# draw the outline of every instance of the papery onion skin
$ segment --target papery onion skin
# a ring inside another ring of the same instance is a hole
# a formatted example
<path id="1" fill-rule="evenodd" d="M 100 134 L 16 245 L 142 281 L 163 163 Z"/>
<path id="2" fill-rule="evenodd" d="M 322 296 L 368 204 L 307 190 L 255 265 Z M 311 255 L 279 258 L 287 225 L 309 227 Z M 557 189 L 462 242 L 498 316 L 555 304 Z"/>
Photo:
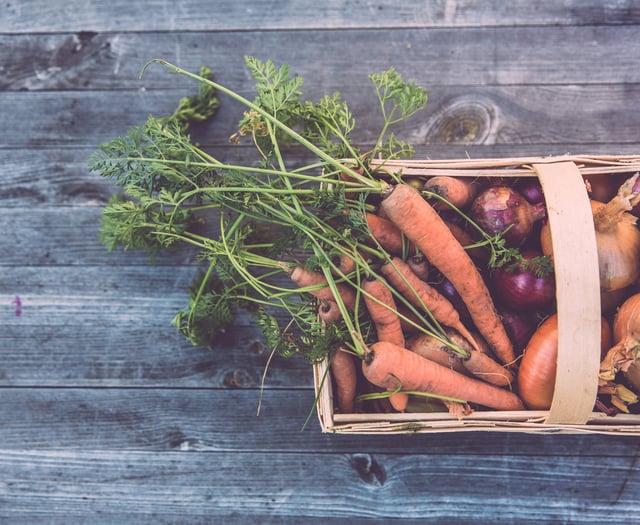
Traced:
<path id="1" fill-rule="evenodd" d="M 627 287 L 637 281 L 640 277 L 640 232 L 633 221 L 627 221 L 626 217 L 632 215 L 624 213 L 620 216 L 620 220 L 613 225 L 600 220 L 602 213 L 606 206 L 603 202 L 590 201 L 594 217 L 596 232 L 596 239 L 600 272 L 600 286 L 603 291 L 612 291 Z"/>
<path id="2" fill-rule="evenodd" d="M 640 363 L 640 293 L 636 293 L 627 299 L 618 310 L 614 318 L 612 326 L 613 346 L 610 347 L 601 361 L 600 372 L 600 379 L 607 381 L 613 381 L 618 371 L 626 371 L 631 365 Z"/>
<path id="3" fill-rule="evenodd" d="M 624 372 L 624 376 L 633 390 L 636 394 L 640 393 L 640 367 L 636 364 L 632 364 L 627 371 Z"/>
<path id="4" fill-rule="evenodd" d="M 623 212 L 617 221 L 611 221 L 609 217 L 604 217 L 602 212 L 607 205 L 601 202 L 591 200 L 590 203 L 594 217 L 595 230 L 599 269 L 600 287 L 603 292 L 613 291 L 628 287 L 640 279 L 640 231 L 635 224 L 635 218 L 627 212 Z M 551 256 L 553 252 L 551 240 L 551 232 L 548 222 L 544 221 L 540 234 L 540 245 L 544 254 Z"/>
<path id="5" fill-rule="evenodd" d="M 481 192 L 474 200 L 469 213 L 472 219 L 489 235 L 494 235 L 504 232 L 504 237 L 508 245 L 516 247 L 520 246 L 527 240 L 535 222 L 546 216 L 546 210 L 543 203 L 532 205 L 516 189 L 506 186 L 492 186 Z"/>

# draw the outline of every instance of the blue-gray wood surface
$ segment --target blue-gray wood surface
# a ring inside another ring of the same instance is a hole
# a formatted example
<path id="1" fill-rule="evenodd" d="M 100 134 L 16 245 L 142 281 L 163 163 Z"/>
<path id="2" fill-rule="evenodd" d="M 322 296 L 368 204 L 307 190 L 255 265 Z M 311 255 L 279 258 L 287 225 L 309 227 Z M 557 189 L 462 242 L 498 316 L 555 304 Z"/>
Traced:
<path id="1" fill-rule="evenodd" d="M 430 89 L 428 109 L 398 132 L 417 146 L 417 155 L 439 158 L 539 155 L 565 153 L 640 154 L 640 4 L 631 0 L 446 1 L 338 0 L 263 1 L 7 0 L 0 6 L 0 477 L 0 522 L 11 524 L 138 523 L 365 523 L 375 518 L 402 523 L 632 523 L 640 521 L 639 438 L 595 435 L 540 435 L 470 432 L 456 434 L 352 436 L 321 434 L 315 419 L 302 431 L 302 425 L 313 406 L 312 373 L 302 360 L 274 359 L 267 371 L 260 415 L 256 415 L 268 352 L 249 320 L 241 319 L 215 351 L 190 346 L 169 323 L 186 301 L 186 289 L 197 270 L 186 253 L 161 257 L 153 267 L 142 253 L 108 253 L 97 239 L 101 209 L 115 188 L 86 169 L 88 157 L 99 143 L 122 134 L 151 114 L 166 115 L 194 86 L 189 81 L 154 68 L 140 81 L 138 73 L 148 58 L 161 57 L 190 69 L 209 64 L 219 81 L 250 96 L 252 87 L 241 58 L 246 54 L 285 63 L 305 78 L 308 97 L 339 90 L 349 102 L 362 131 L 355 139 L 366 145 L 373 101 L 366 75 L 392 66 Z M 215 126 L 200 130 L 199 141 L 227 158 L 242 158 L 242 148 L 230 148 L 227 139 L 241 108 L 225 99 Z"/>

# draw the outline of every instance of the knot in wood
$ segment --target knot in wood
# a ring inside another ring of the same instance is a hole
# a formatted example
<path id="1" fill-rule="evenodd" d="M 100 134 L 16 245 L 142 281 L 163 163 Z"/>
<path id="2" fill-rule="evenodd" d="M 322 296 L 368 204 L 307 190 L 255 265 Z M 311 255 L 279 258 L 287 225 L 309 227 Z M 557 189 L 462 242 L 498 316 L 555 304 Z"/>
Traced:
<path id="1" fill-rule="evenodd" d="M 427 142 L 446 143 L 480 144 L 492 142 L 495 128 L 495 110 L 490 102 L 482 99 L 470 99 L 466 97 L 454 101 L 437 111 L 431 120 L 427 133 Z"/>
<path id="2" fill-rule="evenodd" d="M 245 369 L 241 368 L 229 371 L 224 376 L 223 383 L 224 387 L 233 389 L 238 388 L 250 388 L 255 387 L 257 382 L 252 373 Z"/>
<path id="3" fill-rule="evenodd" d="M 386 474 L 383 468 L 371 454 L 353 454 L 350 459 L 350 464 L 356 471 L 361 479 L 368 484 L 382 486 L 386 480 Z"/>

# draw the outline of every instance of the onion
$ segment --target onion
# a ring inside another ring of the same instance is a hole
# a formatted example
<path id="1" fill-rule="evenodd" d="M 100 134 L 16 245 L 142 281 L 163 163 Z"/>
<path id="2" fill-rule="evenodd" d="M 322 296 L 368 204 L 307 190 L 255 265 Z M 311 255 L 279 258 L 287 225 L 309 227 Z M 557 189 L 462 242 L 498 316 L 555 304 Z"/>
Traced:
<path id="1" fill-rule="evenodd" d="M 557 365 L 558 341 L 558 314 L 552 314 L 543 322 L 532 336 L 523 353 L 518 372 L 518 392 L 523 402 L 529 409 L 546 410 L 550 408 L 555 387 L 555 381 Z M 601 318 L 601 351 L 610 344 L 608 337 L 610 333 L 606 319 Z M 577 354 L 576 359 L 581 358 Z"/>
<path id="2" fill-rule="evenodd" d="M 539 323 L 539 316 L 534 313 L 519 312 L 503 308 L 498 308 L 498 313 L 501 318 L 506 331 L 517 353 L 521 353 L 524 348 L 537 328 Z"/>
<path id="3" fill-rule="evenodd" d="M 612 291 L 624 288 L 636 282 L 640 276 L 640 232 L 636 225 L 637 218 L 628 212 L 640 199 L 640 185 L 637 181 L 640 175 L 636 174 L 622 184 L 618 191 L 617 195 L 605 204 L 594 200 L 590 201 L 593 214 L 599 265 L 600 285 L 602 291 Z M 552 254 L 550 225 L 546 224 L 541 228 L 540 239 L 543 253 L 547 255 Z"/>
<path id="4" fill-rule="evenodd" d="M 611 404 L 623 412 L 630 412 L 629 405 L 637 405 L 640 391 L 640 377 L 638 367 L 640 363 L 640 294 L 634 294 L 622 304 L 614 319 L 612 328 L 614 345 L 608 350 L 601 362 L 599 377 L 599 394 L 609 394 Z M 619 371 L 622 375 L 632 390 L 628 389 L 622 382 L 617 382 Z"/>
<path id="5" fill-rule="evenodd" d="M 521 246 L 529 236 L 535 222 L 546 216 L 545 203 L 531 204 L 516 190 L 507 186 L 492 186 L 481 192 L 474 200 L 470 210 L 470 217 L 489 235 L 495 235 L 509 228 L 504 235 L 506 242 L 511 246 Z"/>
<path id="6" fill-rule="evenodd" d="M 429 262 L 427 258 L 422 254 L 417 254 L 408 258 L 407 263 L 413 272 L 417 277 L 423 281 L 428 281 L 430 268 Z"/>
<path id="7" fill-rule="evenodd" d="M 538 179 L 534 177 L 527 177 L 519 180 L 515 185 L 515 189 L 522 194 L 525 199 L 531 204 L 545 203 L 544 194 L 541 185 Z"/>
<path id="8" fill-rule="evenodd" d="M 461 321 L 465 326 L 469 326 L 473 323 L 466 305 L 451 282 L 439 272 L 435 272 L 429 282 L 429 284 L 450 302 L 458 313 Z"/>
<path id="9" fill-rule="evenodd" d="M 640 366 L 636 365 L 637 364 L 632 364 L 624 374 L 625 378 L 636 393 L 640 392 Z"/>
<path id="10" fill-rule="evenodd" d="M 555 386 L 556 366 L 558 342 L 557 314 L 553 314 L 544 321 L 532 336 L 523 353 L 518 372 L 518 394 L 528 409 L 546 410 L 550 407 Z"/>
<path id="11" fill-rule="evenodd" d="M 602 202 L 607 202 L 613 198 L 616 194 L 618 189 L 625 179 L 629 177 L 629 174 L 620 174 L 603 173 L 599 174 L 592 174 L 584 177 L 587 190 L 591 199 Z"/>
<path id="12" fill-rule="evenodd" d="M 446 223 L 455 239 L 464 247 L 467 253 L 476 264 L 478 267 L 486 267 L 490 257 L 490 252 L 488 248 L 484 246 L 479 246 L 472 248 L 466 248 L 469 246 L 473 245 L 475 242 L 471 235 L 461 226 L 457 222 L 443 221 Z"/>
<path id="13" fill-rule="evenodd" d="M 534 261 L 531 266 L 520 264 L 514 269 L 502 267 L 496 268 L 491 272 L 491 282 L 496 300 L 506 307 L 522 312 L 533 312 L 545 310 L 554 305 L 555 297 L 555 280 L 553 272 L 548 271 L 543 275 L 539 274 L 539 268 Z M 542 256 L 541 252 L 530 250 L 524 250 L 521 255 L 525 260 L 529 261 Z"/>
<path id="14" fill-rule="evenodd" d="M 601 363 L 600 372 L 600 379 L 607 381 L 613 381 L 617 372 L 621 371 L 626 372 L 632 364 L 640 363 L 640 293 L 636 293 L 626 300 L 615 315 L 612 328 L 614 345 L 609 349 Z"/>

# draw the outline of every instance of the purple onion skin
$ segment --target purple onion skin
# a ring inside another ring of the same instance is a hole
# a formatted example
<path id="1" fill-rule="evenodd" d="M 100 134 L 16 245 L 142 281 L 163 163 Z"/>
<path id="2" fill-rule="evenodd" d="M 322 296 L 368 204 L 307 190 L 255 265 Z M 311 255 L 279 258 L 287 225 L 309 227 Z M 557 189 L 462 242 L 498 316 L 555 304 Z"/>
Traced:
<path id="1" fill-rule="evenodd" d="M 515 188 L 529 203 L 533 205 L 543 203 L 545 202 L 544 195 L 541 185 L 538 179 L 534 177 L 527 177 L 520 180 L 516 183 Z"/>
<path id="2" fill-rule="evenodd" d="M 498 313 L 501 318 L 506 331 L 514 347 L 517 354 L 523 351 L 531 337 L 536 330 L 540 321 L 539 316 L 534 313 L 529 313 L 517 312 L 504 308 L 499 308 Z"/>
<path id="3" fill-rule="evenodd" d="M 520 267 L 512 270 L 500 267 L 493 270 L 491 274 L 491 287 L 497 302 L 506 307 L 519 312 L 541 312 L 553 307 L 555 300 L 555 277 L 553 273 L 541 277 L 537 276 L 533 270 L 527 270 Z M 527 251 L 521 254 L 528 259 L 538 256 L 538 252 Z"/>
<path id="4" fill-rule="evenodd" d="M 533 205 L 528 202 L 523 195 L 513 188 L 505 186 L 493 186 L 480 193 L 473 202 L 470 212 L 471 218 L 488 234 L 492 236 L 502 232 L 509 228 L 503 236 L 509 246 L 518 247 L 524 244 L 531 232 L 534 224 L 546 215 L 545 203 L 540 203 Z"/>
<path id="5" fill-rule="evenodd" d="M 448 279 L 438 272 L 431 277 L 430 276 L 429 284 L 444 297 L 449 300 L 457 312 L 462 323 L 468 328 L 473 327 L 473 322 L 466 306 L 464 302 L 453 285 Z"/>

